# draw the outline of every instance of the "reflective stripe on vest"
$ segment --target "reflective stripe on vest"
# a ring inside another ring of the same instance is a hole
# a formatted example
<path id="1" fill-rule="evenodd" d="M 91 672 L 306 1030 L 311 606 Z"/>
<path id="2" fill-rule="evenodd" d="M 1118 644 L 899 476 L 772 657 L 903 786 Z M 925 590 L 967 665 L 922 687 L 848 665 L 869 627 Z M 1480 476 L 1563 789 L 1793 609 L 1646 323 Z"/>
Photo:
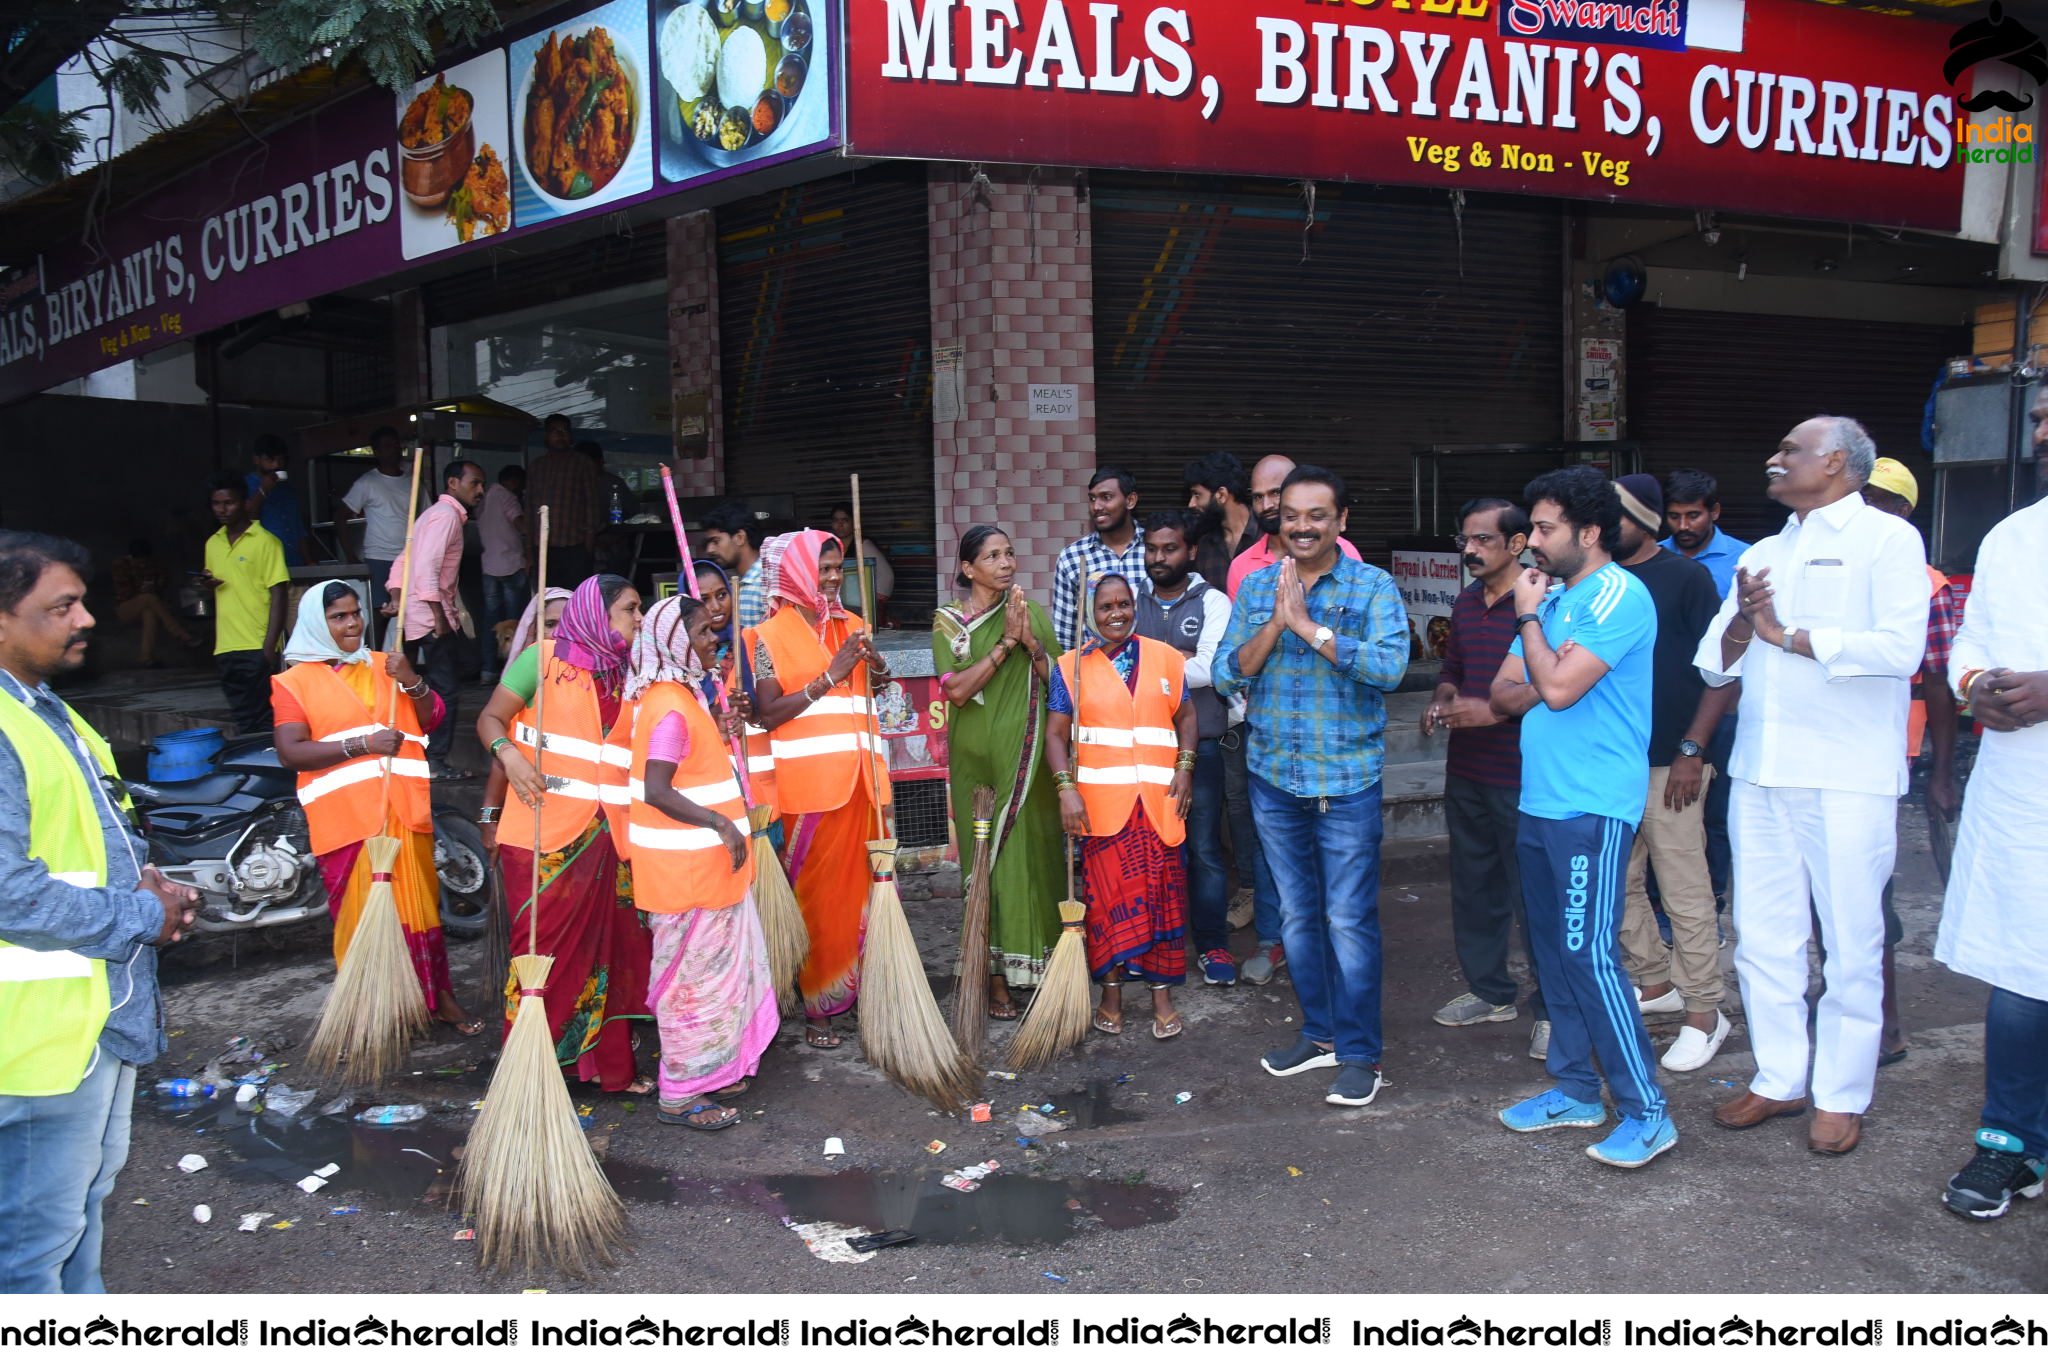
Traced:
<path id="1" fill-rule="evenodd" d="M 719 728 L 693 688 L 678 682 L 654 684 L 638 701 L 632 733 L 631 801 L 626 843 L 632 861 L 635 902 L 645 912 L 663 914 L 732 906 L 743 901 L 752 878 L 752 843 L 737 871 L 717 829 L 676 820 L 646 801 L 645 778 L 653 732 L 666 715 L 680 714 L 687 729 L 688 751 L 676 765 L 670 782 L 682 798 L 724 816 L 743 833 L 747 830 L 747 814 L 741 787 Z"/>
<path id="2" fill-rule="evenodd" d="M 99 1037 L 111 1012 L 107 962 L 68 951 L 39 951 L 0 942 L 0 1096 L 53 1096 L 73 1092 L 93 1065 Z M 29 803 L 28 856 L 43 863 L 54 880 L 79 888 L 105 887 L 108 854 L 98 801 L 79 765 L 79 753 L 8 687 L 0 687 L 0 728 L 20 759 Z M 117 774 L 110 749 L 94 730 L 67 708 L 76 739 L 104 775 Z"/>
<path id="3" fill-rule="evenodd" d="M 778 796 L 771 737 L 767 731 L 751 723 L 743 725 L 743 745 L 747 763 L 749 799 L 752 806 L 767 809 L 771 816 L 778 812 Z M 725 682 L 728 698 L 736 697 L 741 691 L 741 680 L 750 677 L 752 672 L 739 669 L 741 650 L 752 649 L 744 634 L 729 656 Z"/>
<path id="4" fill-rule="evenodd" d="M 381 718 L 388 717 L 403 739 L 395 757 L 364 754 L 297 775 L 296 794 L 306 814 L 311 853 L 324 855 L 385 832 L 394 820 L 403 830 L 431 830 L 430 776 L 421 724 L 411 698 L 403 695 L 385 669 L 387 655 L 372 651 L 358 667 L 369 670 L 373 701 L 367 705 L 335 668 L 324 662 L 302 662 L 279 675 L 276 682 L 300 704 L 311 739 L 332 743 L 366 738 L 388 729 Z M 388 789 L 384 782 L 387 766 L 392 777 Z"/>
<path id="5" fill-rule="evenodd" d="M 1157 836 L 1169 847 L 1183 843 L 1185 823 L 1166 792 L 1174 777 L 1179 735 L 1172 725 L 1183 692 L 1184 658 L 1177 651 L 1147 637 L 1138 640 L 1135 689 L 1127 685 L 1107 656 L 1097 649 L 1081 661 L 1081 692 L 1074 692 L 1074 654 L 1061 657 L 1060 666 L 1070 697 L 1079 697 L 1086 717 L 1077 717 L 1070 731 L 1074 744 L 1074 776 L 1086 809 L 1091 836 L 1108 837 L 1123 830 L 1140 801 Z"/>
<path id="6" fill-rule="evenodd" d="M 886 751 L 873 739 L 868 667 L 858 663 L 850 676 L 770 733 L 769 744 L 775 767 L 776 808 L 786 815 L 837 811 L 859 792 L 882 804 L 892 800 L 886 762 L 876 762 Z M 831 619 L 827 645 L 794 607 L 784 604 L 769 618 L 743 635 L 743 646 L 751 653 L 757 644 L 765 644 L 784 696 L 795 695 L 824 675 L 840 642 L 866 626 L 859 618 Z"/>
<path id="7" fill-rule="evenodd" d="M 576 840 L 594 820 L 602 803 L 612 826 L 622 826 L 627 795 L 625 774 L 632 752 L 620 739 L 631 734 L 632 708 L 623 706 L 611 736 L 604 735 L 596 686 L 587 671 L 553 669 L 555 642 L 543 642 L 538 667 L 540 683 L 535 702 L 545 693 L 545 735 L 534 726 L 536 710 L 532 703 L 516 717 L 508 735 L 526 758 L 544 775 L 545 789 L 540 806 L 540 848 L 543 853 L 561 850 Z M 509 805 L 498 831 L 499 840 L 519 848 L 531 848 L 535 839 L 531 810 Z"/>

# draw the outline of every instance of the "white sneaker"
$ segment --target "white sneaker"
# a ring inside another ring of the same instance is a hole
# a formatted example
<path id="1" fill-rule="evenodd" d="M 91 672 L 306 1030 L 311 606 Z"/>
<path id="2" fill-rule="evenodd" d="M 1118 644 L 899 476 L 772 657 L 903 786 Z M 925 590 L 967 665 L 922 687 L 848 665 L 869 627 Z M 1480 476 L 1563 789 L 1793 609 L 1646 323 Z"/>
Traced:
<path id="1" fill-rule="evenodd" d="M 1537 1060 L 1547 1060 L 1551 1038 L 1551 1022 L 1547 1019 L 1537 1021 L 1532 1028 L 1527 1056 Z"/>
<path id="2" fill-rule="evenodd" d="M 1655 999 L 1646 1000 L 1638 986 L 1634 990 L 1640 1013 L 1646 1016 L 1658 1014 L 1673 1014 L 1685 1011 L 1683 995 L 1674 987 Z"/>
<path id="3" fill-rule="evenodd" d="M 1688 1024 L 1682 1027 L 1674 1043 L 1661 1059 L 1662 1067 L 1675 1072 L 1689 1072 L 1701 1068 L 1714 1057 L 1730 1032 L 1732 1023 L 1725 1015 L 1717 1011 L 1715 1027 L 1711 1035 Z"/>

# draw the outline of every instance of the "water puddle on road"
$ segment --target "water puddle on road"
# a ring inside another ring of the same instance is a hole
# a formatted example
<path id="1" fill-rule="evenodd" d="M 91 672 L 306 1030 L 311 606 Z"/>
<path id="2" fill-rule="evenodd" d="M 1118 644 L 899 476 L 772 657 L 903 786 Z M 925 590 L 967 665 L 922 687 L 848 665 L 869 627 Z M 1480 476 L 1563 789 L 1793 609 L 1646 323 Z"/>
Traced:
<path id="1" fill-rule="evenodd" d="M 231 1100 L 212 1099 L 202 1102 L 175 1102 L 156 1106 L 157 1117 L 227 1150 L 238 1160 L 220 1164 L 231 1180 L 292 1185 L 332 1164 L 340 1168 L 317 1193 L 323 1198 L 364 1198 L 381 1204 L 406 1205 L 422 1201 L 445 1202 L 465 1133 L 427 1122 L 398 1126 L 358 1124 L 348 1115 L 362 1108 L 351 1104 L 345 1113 L 278 1118 L 239 1110 Z"/>
<path id="2" fill-rule="evenodd" d="M 921 1243 L 940 1245 L 983 1243 L 1058 1244 L 1095 1229 L 1124 1230 L 1169 1221 L 1178 1215 L 1180 1194 L 1162 1186 L 1087 1179 L 1059 1179 L 995 1173 L 983 1180 L 978 1190 L 962 1193 L 941 1185 L 942 1172 L 883 1172 L 858 1169 L 823 1175 L 796 1174 L 750 1179 L 690 1179 L 654 1172 L 630 1173 L 608 1168 L 621 1195 L 630 1202 L 692 1206 L 730 1205 L 803 1224 L 825 1222 L 874 1230 L 901 1229 L 915 1233 Z"/>
<path id="3" fill-rule="evenodd" d="M 1124 1110 L 1113 1103 L 1119 1086 L 1108 1079 L 1096 1079 L 1080 1089 L 1063 1094 L 1047 1096 L 1047 1103 L 1054 1107 L 1051 1118 L 1060 1121 L 1068 1129 L 1083 1129 L 1098 1128 L 1137 1121 L 1141 1118 L 1136 1112 Z"/>

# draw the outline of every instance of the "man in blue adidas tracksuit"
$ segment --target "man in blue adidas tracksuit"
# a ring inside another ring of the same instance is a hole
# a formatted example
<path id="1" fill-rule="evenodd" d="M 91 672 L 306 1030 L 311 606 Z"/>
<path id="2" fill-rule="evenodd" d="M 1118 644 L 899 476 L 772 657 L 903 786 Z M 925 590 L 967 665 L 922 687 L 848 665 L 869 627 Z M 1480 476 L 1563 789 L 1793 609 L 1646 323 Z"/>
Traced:
<path id="1" fill-rule="evenodd" d="M 1631 983 L 1619 963 L 1618 938 L 1629 855 L 1647 791 L 1656 611 L 1647 589 L 1612 559 L 1620 535 L 1621 501 L 1605 475 L 1582 465 L 1542 475 L 1524 491 L 1532 522 L 1531 547 L 1537 567 L 1515 582 L 1517 636 L 1492 687 L 1491 703 L 1498 716 L 1522 716 L 1523 777 L 1518 853 L 1535 968 L 1553 1025 L 1547 1066 L 1556 1086 L 1499 1113 L 1503 1124 L 1518 1132 L 1599 1127 L 1605 1120 L 1598 1060 L 1622 1122 L 1586 1153 L 1599 1162 L 1623 1168 L 1642 1167 L 1677 1142 Z"/>

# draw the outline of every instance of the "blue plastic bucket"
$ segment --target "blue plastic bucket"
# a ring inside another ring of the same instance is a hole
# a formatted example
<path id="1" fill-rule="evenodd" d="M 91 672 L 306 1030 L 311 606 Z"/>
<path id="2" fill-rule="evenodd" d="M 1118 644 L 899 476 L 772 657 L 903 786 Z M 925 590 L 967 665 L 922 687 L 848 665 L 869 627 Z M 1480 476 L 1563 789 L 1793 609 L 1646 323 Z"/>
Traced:
<path id="1" fill-rule="evenodd" d="M 148 780 L 155 783 L 178 782 L 202 777 L 210 772 L 215 757 L 223 747 L 222 732 L 217 728 L 201 728 L 168 733 L 154 738 L 148 745 Z"/>

